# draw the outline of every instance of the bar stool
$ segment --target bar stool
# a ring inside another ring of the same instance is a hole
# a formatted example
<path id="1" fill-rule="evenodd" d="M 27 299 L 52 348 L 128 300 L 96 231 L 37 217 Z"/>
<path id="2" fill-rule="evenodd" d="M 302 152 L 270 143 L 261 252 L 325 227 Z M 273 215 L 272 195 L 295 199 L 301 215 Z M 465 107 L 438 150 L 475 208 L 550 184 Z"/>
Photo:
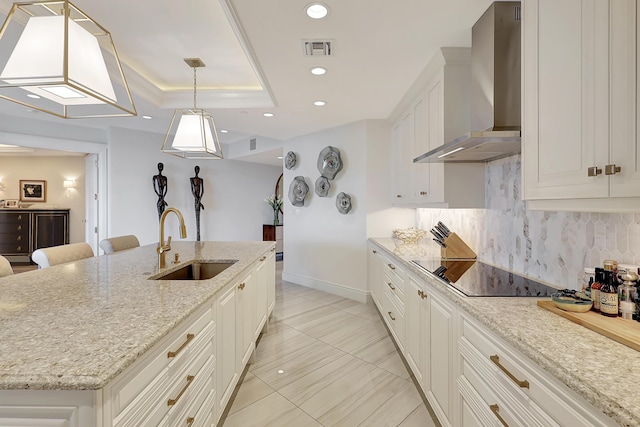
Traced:
<path id="1" fill-rule="evenodd" d="M 5 257 L 0 255 L 0 277 L 8 276 L 13 274 L 13 270 L 10 263 Z"/>
<path id="2" fill-rule="evenodd" d="M 56 265 L 88 258 L 95 256 L 92 249 L 87 243 L 83 242 L 81 243 L 77 243 L 38 249 L 32 253 L 31 257 L 34 262 L 38 264 L 39 268 L 45 268 Z"/>
<path id="3" fill-rule="evenodd" d="M 104 254 L 109 254 L 120 251 L 134 248 L 140 246 L 140 243 L 135 235 L 125 235 L 123 236 L 113 237 L 102 240 L 99 245 L 101 249 L 106 253 Z"/>

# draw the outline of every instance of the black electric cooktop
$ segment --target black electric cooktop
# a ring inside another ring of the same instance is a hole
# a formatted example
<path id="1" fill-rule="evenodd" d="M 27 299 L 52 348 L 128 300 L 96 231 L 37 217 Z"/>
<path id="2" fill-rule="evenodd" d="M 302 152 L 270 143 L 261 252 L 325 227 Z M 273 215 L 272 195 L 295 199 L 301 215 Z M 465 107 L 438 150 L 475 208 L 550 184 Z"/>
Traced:
<path id="1" fill-rule="evenodd" d="M 532 279 L 521 276 L 509 271 L 474 260 L 413 260 L 412 263 L 448 284 L 463 294 L 470 297 L 550 297 L 552 293 L 559 292 L 557 289 Z"/>

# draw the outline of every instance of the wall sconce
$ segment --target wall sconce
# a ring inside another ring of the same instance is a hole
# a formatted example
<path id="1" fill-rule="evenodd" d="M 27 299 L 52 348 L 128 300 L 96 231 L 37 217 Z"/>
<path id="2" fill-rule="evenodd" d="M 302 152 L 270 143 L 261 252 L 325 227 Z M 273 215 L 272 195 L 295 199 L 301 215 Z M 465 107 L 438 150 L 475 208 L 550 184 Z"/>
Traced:
<path id="1" fill-rule="evenodd" d="M 76 188 L 76 185 L 75 180 L 64 180 L 63 182 L 63 186 L 66 190 L 67 188 L 67 197 L 70 197 L 71 189 Z"/>

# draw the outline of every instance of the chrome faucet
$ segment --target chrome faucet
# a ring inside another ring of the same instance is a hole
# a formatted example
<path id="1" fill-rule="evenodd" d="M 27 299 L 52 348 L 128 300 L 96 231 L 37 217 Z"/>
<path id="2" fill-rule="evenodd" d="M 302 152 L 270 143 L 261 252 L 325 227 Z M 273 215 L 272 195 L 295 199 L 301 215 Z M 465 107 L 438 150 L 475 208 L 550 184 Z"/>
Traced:
<path id="1" fill-rule="evenodd" d="M 171 251 L 171 236 L 169 236 L 167 241 L 165 245 L 164 238 L 164 227 L 165 219 L 169 212 L 173 212 L 177 215 L 180 222 L 180 238 L 186 238 L 187 236 L 186 229 L 183 216 L 180 211 L 172 207 L 168 207 L 163 213 L 160 219 L 159 234 L 159 243 L 157 248 L 159 269 L 162 269 L 166 267 L 166 252 Z"/>

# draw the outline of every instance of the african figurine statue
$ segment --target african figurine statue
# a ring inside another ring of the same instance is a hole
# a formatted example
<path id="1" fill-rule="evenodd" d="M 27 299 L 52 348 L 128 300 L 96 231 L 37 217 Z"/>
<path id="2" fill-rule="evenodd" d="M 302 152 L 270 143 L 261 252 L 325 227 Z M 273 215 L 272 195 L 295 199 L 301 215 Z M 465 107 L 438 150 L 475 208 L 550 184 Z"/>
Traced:
<path id="1" fill-rule="evenodd" d="M 153 183 L 154 189 L 158 197 L 157 204 L 158 217 L 161 217 L 167 204 L 164 198 L 165 198 L 167 191 L 167 177 L 162 175 L 162 172 L 164 167 L 163 163 L 158 163 L 157 167 L 159 172 L 158 174 L 153 176 Z"/>
<path id="2" fill-rule="evenodd" d="M 201 202 L 202 197 L 204 193 L 204 184 L 203 179 L 198 176 L 200 170 L 200 166 L 195 166 L 195 176 L 190 178 L 191 183 L 191 187 L 192 193 L 195 199 L 194 205 L 195 207 L 196 222 L 197 234 L 197 241 L 200 241 L 200 210 L 205 208 Z"/>

